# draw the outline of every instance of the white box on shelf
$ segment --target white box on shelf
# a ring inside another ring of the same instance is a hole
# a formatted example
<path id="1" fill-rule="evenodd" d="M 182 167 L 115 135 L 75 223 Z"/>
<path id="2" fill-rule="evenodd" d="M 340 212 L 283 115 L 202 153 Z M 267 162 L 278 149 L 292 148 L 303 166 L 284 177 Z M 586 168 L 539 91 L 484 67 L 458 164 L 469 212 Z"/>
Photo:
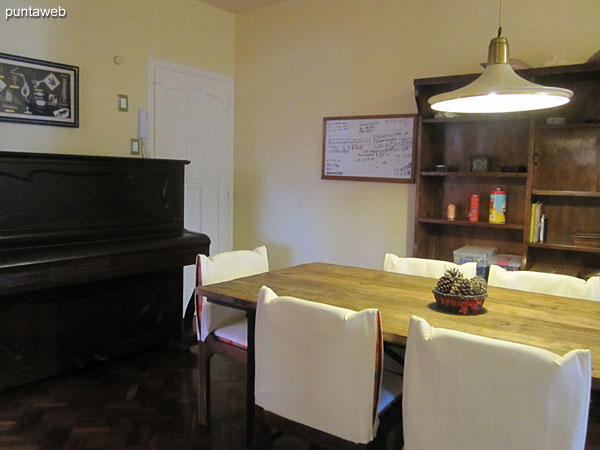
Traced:
<path id="1" fill-rule="evenodd" d="M 496 248 L 477 246 L 467 245 L 453 251 L 454 264 L 462 264 L 468 262 L 477 262 L 477 275 L 486 279 L 487 278 L 490 262 L 489 263 L 490 257 L 496 254 L 497 250 Z"/>

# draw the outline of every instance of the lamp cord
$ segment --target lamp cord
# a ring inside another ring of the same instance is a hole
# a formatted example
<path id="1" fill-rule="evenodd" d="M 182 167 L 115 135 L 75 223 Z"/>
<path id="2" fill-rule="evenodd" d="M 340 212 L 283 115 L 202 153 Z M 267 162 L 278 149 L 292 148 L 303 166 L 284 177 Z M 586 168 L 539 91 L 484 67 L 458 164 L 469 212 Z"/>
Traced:
<path id="1" fill-rule="evenodd" d="M 502 32 L 502 20 L 503 4 L 503 0 L 500 0 L 499 20 L 498 36 L 496 37 L 500 37 Z"/>

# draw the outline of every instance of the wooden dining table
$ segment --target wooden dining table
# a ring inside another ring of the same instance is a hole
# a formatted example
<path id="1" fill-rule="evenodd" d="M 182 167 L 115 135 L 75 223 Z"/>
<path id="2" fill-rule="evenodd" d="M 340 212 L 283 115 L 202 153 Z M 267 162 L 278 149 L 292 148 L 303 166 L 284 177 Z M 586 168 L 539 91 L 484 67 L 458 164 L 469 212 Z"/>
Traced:
<path id="1" fill-rule="evenodd" d="M 474 315 L 460 315 L 440 310 L 436 305 L 432 290 L 436 283 L 436 279 L 363 268 L 323 263 L 309 263 L 225 282 L 196 288 L 197 295 L 205 296 L 211 302 L 248 311 L 248 412 L 254 409 L 254 316 L 258 291 L 264 284 L 280 296 L 292 296 L 358 311 L 367 308 L 378 308 L 381 314 L 384 341 L 397 344 L 406 344 L 410 317 L 415 315 L 427 320 L 432 326 L 452 329 L 488 337 L 536 346 L 560 354 L 579 348 L 590 349 L 592 353 L 592 389 L 600 389 L 600 302 L 582 300 L 495 287 L 490 287 L 481 313 Z M 248 425 L 252 427 L 252 416 L 248 414 Z"/>

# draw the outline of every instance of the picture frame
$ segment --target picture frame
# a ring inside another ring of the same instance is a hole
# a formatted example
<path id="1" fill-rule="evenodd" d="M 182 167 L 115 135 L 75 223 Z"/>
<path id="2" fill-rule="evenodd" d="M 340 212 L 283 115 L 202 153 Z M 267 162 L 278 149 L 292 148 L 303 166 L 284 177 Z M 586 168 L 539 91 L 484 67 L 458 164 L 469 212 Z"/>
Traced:
<path id="1" fill-rule="evenodd" d="M 471 158 L 471 172 L 490 172 L 490 164 L 489 157 L 482 155 L 472 155 Z"/>
<path id="2" fill-rule="evenodd" d="M 0 53 L 0 121 L 18 123 L 70 127 L 79 128 L 79 67 L 65 64 L 46 61 L 14 55 Z"/>

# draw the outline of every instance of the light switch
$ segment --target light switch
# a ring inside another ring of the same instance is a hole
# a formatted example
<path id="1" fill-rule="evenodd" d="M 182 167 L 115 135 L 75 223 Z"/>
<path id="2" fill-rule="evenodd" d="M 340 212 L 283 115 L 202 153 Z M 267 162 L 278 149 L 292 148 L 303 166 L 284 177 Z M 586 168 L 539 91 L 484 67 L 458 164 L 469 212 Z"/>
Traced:
<path id="1" fill-rule="evenodd" d="M 128 95 L 118 94 L 118 111 L 127 112 L 128 110 Z"/>
<path id="2" fill-rule="evenodd" d="M 130 154 L 133 155 L 140 155 L 140 139 L 135 138 L 131 138 L 130 141 Z"/>

